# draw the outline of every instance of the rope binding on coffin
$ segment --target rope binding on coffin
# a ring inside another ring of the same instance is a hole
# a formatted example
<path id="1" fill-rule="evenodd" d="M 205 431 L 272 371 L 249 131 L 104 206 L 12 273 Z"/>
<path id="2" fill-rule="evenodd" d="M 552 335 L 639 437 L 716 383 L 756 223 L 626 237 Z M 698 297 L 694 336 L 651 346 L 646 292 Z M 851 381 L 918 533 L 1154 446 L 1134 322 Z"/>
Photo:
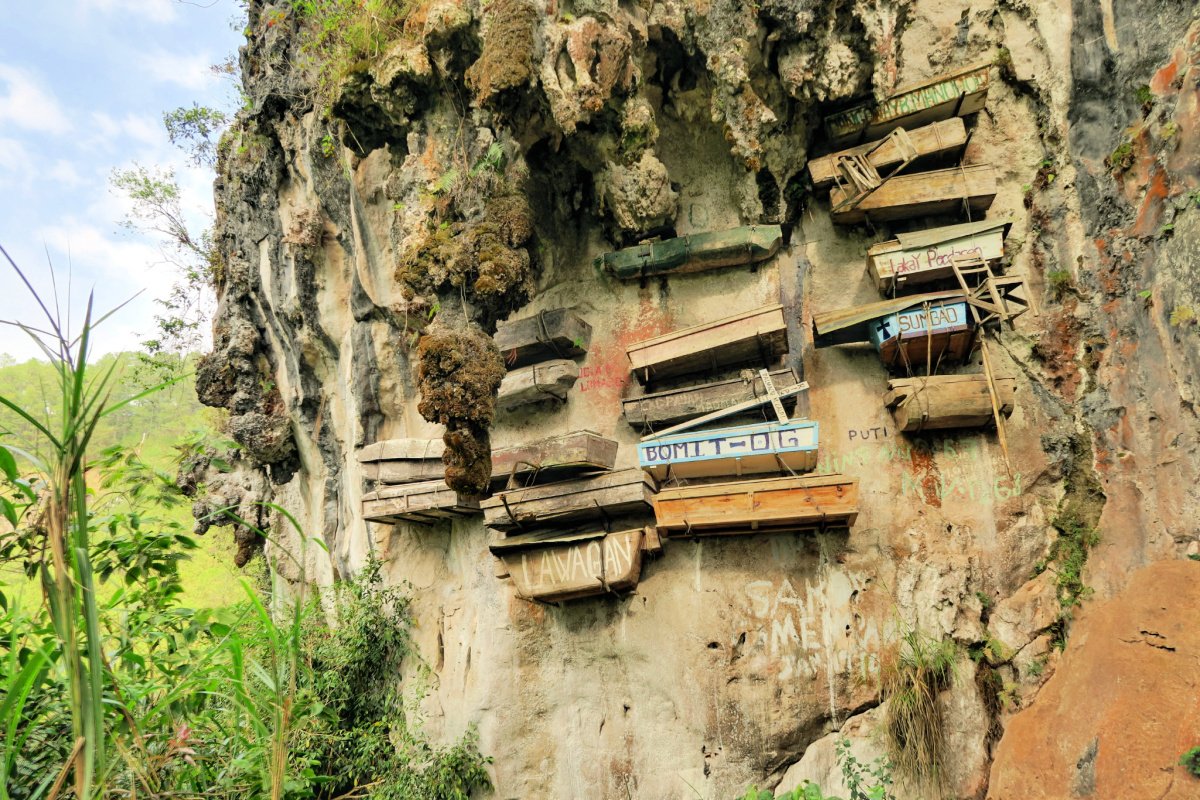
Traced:
<path id="1" fill-rule="evenodd" d="M 537 318 L 538 322 L 537 339 L 539 343 L 550 348 L 558 358 L 566 358 L 557 342 L 550 334 L 545 320 L 546 310 L 542 309 L 538 314 Z"/>

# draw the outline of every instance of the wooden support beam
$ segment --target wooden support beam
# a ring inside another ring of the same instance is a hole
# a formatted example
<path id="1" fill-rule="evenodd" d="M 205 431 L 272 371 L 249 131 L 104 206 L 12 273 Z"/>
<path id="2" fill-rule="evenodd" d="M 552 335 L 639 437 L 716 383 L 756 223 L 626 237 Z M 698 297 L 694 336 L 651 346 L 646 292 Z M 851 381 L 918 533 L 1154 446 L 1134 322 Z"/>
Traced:
<path id="1" fill-rule="evenodd" d="M 622 402 L 623 415 L 627 423 L 635 428 L 650 429 L 660 425 L 669 425 L 711 412 L 729 408 L 741 402 L 761 397 L 767 393 L 761 377 L 748 368 L 737 378 L 653 393 L 627 399 Z M 791 369 L 780 369 L 769 372 L 782 398 L 789 399 L 796 396 L 785 392 L 798 383 L 796 375 Z"/>

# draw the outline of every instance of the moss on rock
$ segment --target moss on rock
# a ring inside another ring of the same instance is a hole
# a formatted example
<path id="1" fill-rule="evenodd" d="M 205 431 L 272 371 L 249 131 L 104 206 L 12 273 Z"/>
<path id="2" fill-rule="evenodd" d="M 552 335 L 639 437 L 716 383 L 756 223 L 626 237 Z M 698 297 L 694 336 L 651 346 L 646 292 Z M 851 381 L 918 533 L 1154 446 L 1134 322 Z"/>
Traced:
<path id="1" fill-rule="evenodd" d="M 479 59 L 467 70 L 466 77 L 480 105 L 495 105 L 503 94 L 528 84 L 534 75 L 535 36 L 538 19 L 537 10 L 526 0 L 493 0 L 484 11 L 483 36 L 483 49 Z"/>
<path id="2" fill-rule="evenodd" d="M 420 340 L 417 378 L 421 396 L 418 408 L 424 419 L 447 426 L 444 438 L 447 448 L 444 459 L 447 485 L 461 493 L 476 496 L 486 492 L 491 473 L 491 453 L 489 431 L 494 415 L 497 391 L 505 373 L 503 359 L 492 338 L 472 323 L 457 330 L 437 323 Z"/>

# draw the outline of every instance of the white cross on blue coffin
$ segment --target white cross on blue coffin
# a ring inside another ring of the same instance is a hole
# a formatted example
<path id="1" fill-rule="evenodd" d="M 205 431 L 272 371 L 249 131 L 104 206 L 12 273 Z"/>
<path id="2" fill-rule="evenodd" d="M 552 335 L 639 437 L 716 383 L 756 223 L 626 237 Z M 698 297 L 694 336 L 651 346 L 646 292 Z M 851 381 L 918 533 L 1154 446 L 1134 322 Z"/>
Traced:
<path id="1" fill-rule="evenodd" d="M 638 445 L 639 463 L 643 469 L 657 479 L 737 475 L 767 472 L 802 472 L 812 470 L 816 465 L 818 445 L 818 422 L 810 420 L 793 420 L 784 423 L 769 422 L 719 429 L 686 432 L 647 440 Z"/>

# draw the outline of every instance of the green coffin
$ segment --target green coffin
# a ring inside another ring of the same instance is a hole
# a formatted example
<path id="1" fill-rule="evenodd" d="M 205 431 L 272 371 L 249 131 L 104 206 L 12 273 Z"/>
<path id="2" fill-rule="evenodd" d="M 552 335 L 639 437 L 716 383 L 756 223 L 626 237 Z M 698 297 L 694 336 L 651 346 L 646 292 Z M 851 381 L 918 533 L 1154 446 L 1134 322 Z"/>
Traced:
<path id="1" fill-rule="evenodd" d="M 760 262 L 773 256 L 780 246 L 782 235 L 780 227 L 776 225 L 740 227 L 728 230 L 696 234 L 640 245 L 601 255 L 596 260 L 597 267 L 618 278 L 625 279 L 703 271 L 722 267 Z"/>

